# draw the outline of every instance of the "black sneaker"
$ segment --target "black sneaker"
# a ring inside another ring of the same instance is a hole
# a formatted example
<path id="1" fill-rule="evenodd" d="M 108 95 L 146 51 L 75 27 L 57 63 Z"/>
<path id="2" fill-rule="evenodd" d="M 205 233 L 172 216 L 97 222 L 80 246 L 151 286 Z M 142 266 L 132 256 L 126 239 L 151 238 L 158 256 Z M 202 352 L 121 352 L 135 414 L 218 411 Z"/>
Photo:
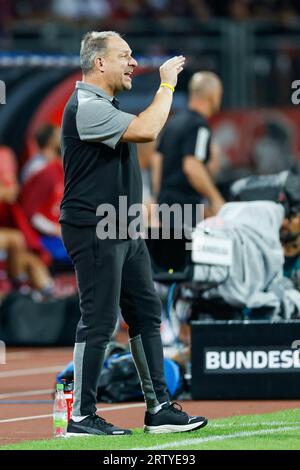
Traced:
<path id="1" fill-rule="evenodd" d="M 145 421 L 144 432 L 149 433 L 160 433 L 185 432 L 195 430 L 205 426 L 209 422 L 205 417 L 197 416 L 192 417 L 182 411 L 182 407 L 178 403 L 174 402 L 174 403 L 164 405 L 160 411 L 154 415 L 146 412 L 145 417 Z"/>
<path id="2" fill-rule="evenodd" d="M 101 435 L 112 435 L 116 436 L 121 435 L 131 435 L 133 431 L 126 429 L 122 429 L 114 426 L 110 423 L 106 422 L 103 418 L 95 414 L 95 415 L 88 416 L 79 422 L 74 422 L 71 418 L 68 425 L 67 430 L 67 437 L 76 436 Z"/>

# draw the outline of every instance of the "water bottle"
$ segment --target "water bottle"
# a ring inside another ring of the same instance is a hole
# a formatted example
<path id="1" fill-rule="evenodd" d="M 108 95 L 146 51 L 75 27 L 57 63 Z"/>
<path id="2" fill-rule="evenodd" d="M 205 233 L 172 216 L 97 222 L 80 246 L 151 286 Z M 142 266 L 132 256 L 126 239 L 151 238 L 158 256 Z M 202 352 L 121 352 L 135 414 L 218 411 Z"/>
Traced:
<path id="1" fill-rule="evenodd" d="M 66 400 L 67 406 L 68 423 L 70 420 L 72 415 L 73 401 L 73 393 L 74 385 L 73 381 L 69 382 L 68 383 L 66 379 L 63 379 L 61 380 L 64 386 L 64 395 Z"/>
<path id="2" fill-rule="evenodd" d="M 54 437 L 64 437 L 66 436 L 68 421 L 68 417 L 67 404 L 64 393 L 64 384 L 56 384 L 56 391 L 53 410 L 53 433 Z"/>

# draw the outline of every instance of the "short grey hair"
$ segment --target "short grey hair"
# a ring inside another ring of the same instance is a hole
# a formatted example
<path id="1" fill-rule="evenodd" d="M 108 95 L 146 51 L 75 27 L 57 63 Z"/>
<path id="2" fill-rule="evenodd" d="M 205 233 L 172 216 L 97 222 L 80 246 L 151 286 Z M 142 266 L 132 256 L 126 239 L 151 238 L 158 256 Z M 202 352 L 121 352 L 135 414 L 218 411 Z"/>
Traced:
<path id="1" fill-rule="evenodd" d="M 120 37 L 119 33 L 112 31 L 105 31 L 99 32 L 95 31 L 91 31 L 86 33 L 81 41 L 80 58 L 81 67 L 83 74 L 87 74 L 93 70 L 94 66 L 94 61 L 96 54 L 105 54 L 107 47 L 107 39 L 111 37 Z"/>

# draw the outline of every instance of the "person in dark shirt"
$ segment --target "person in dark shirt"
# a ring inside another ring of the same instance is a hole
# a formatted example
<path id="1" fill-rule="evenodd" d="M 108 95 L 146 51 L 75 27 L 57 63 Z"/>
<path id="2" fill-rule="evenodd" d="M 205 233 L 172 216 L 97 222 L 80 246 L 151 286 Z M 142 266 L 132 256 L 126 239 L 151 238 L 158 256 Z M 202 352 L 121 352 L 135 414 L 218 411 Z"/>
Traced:
<path id="1" fill-rule="evenodd" d="M 170 205 L 176 203 L 183 204 L 192 204 L 196 208 L 196 204 L 206 203 L 208 200 L 209 210 L 206 215 L 215 215 L 224 203 L 223 198 L 216 187 L 212 178 L 217 170 L 218 148 L 212 141 L 211 131 L 207 120 L 220 109 L 222 94 L 222 85 L 220 79 L 212 72 L 198 72 L 193 75 L 189 83 L 189 96 L 188 109 L 172 117 L 161 134 L 157 150 L 162 162 L 162 170 L 158 203 L 161 204 L 166 203 Z M 201 215 L 193 214 L 193 226 Z"/>
<path id="2" fill-rule="evenodd" d="M 145 241 L 137 232 L 130 234 L 129 226 L 124 238 L 124 223 L 121 236 L 119 229 L 115 236 L 110 236 L 119 220 L 108 220 L 109 237 L 105 238 L 99 229 L 105 217 L 101 210 L 104 206 L 118 210 L 121 196 L 126 197 L 129 209 L 135 204 L 142 204 L 142 181 L 136 153 L 136 142 L 147 142 L 155 140 L 166 121 L 171 105 L 178 74 L 182 71 L 185 60 L 183 56 L 177 56 L 165 62 L 160 68 L 161 84 L 150 106 L 137 116 L 121 111 L 115 96 L 118 92 L 132 89 L 132 75 L 137 63 L 127 42 L 114 32 L 88 32 L 81 43 L 81 65 L 84 79 L 78 83 L 64 110 L 62 126 L 62 148 L 65 182 L 60 219 L 64 244 L 75 267 L 82 315 L 77 328 L 74 352 L 74 368 L 75 380 L 73 414 L 68 427 L 68 435 L 92 434 L 99 435 L 114 435 L 131 434 L 131 430 L 119 428 L 108 423 L 96 414 L 96 390 L 106 347 L 114 331 L 120 306 L 123 317 L 129 327 L 130 346 L 140 379 L 147 407 L 145 418 L 145 431 L 151 433 L 188 431 L 204 426 L 208 421 L 203 417 L 190 417 L 170 401 L 164 378 L 163 355 L 160 333 L 161 305 L 153 285 L 150 260 Z"/>

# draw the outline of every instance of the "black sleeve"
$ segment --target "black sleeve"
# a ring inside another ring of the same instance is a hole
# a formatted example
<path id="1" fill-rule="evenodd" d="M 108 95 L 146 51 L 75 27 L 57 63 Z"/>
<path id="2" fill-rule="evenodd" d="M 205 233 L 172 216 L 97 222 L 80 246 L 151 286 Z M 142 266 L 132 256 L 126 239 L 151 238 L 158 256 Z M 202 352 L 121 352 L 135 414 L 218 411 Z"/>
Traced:
<path id="1" fill-rule="evenodd" d="M 186 131 L 183 136 L 182 145 L 182 152 L 183 156 L 190 155 L 194 155 L 196 159 L 205 163 L 209 160 L 210 154 L 211 136 L 211 132 L 208 127 L 204 126 L 200 126 L 198 127 L 194 126 Z"/>

